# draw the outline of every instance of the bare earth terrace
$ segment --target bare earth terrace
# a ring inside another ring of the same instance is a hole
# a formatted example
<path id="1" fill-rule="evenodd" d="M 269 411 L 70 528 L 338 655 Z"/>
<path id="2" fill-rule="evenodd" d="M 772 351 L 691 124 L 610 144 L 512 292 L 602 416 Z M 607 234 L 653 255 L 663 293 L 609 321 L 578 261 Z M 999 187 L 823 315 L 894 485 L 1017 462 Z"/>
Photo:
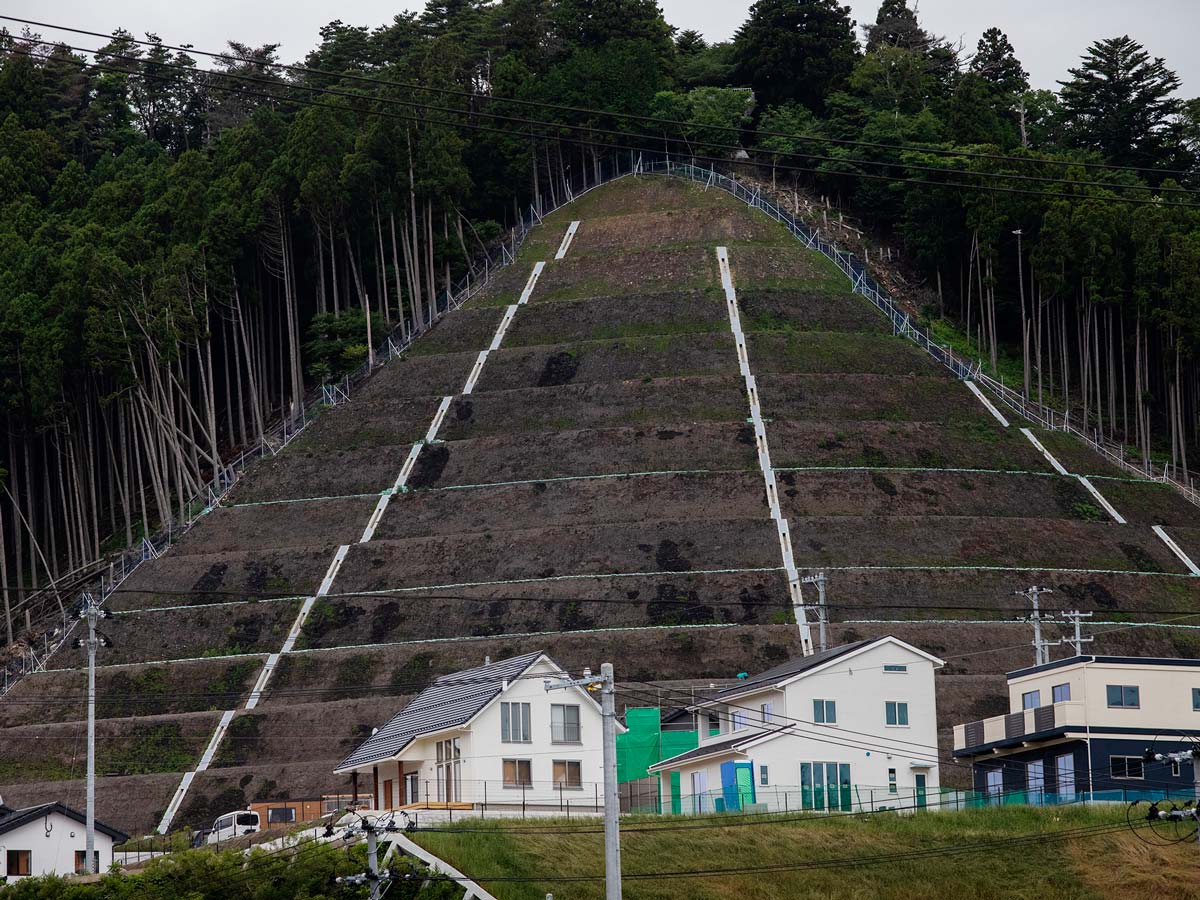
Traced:
<path id="1" fill-rule="evenodd" d="M 949 660 L 938 681 L 942 725 L 995 713 L 1003 672 L 1029 662 L 1028 636 L 1012 592 L 1036 583 L 1055 589 L 1054 603 L 1096 611 L 1097 646 L 1106 652 L 1198 655 L 1200 632 L 1144 625 L 1196 609 L 1200 583 L 1151 528 L 1163 525 L 1184 550 L 1200 559 L 1200 511 L 1162 485 L 1132 480 L 1065 436 L 1034 431 L 1049 458 L 1012 421 L 1004 427 L 963 384 L 898 336 L 831 264 L 725 194 L 662 178 L 627 178 L 595 191 L 548 218 L 489 289 L 376 374 L 346 403 L 326 412 L 282 453 L 250 468 L 227 500 L 161 559 L 145 564 L 112 599 L 114 649 L 101 655 L 99 749 L 113 774 L 100 779 L 99 814 L 120 827 L 140 832 L 159 824 L 181 779 L 214 740 L 213 765 L 197 773 L 171 823 L 198 825 L 246 801 L 345 790 L 329 772 L 346 749 L 435 675 L 539 648 L 574 669 L 612 659 L 627 682 L 723 679 L 797 654 L 798 640 L 715 250 L 725 247 L 797 565 L 828 570 L 833 641 L 893 633 Z M 78 801 L 81 655 L 65 650 L 0 703 L 0 791 L 11 801 L 51 794 Z M 564 260 L 553 257 L 571 220 L 582 222 Z M 1083 475 L 1124 520 L 1120 524 L 1078 477 Z M 47 747 L 36 766 L 15 748 Z"/>

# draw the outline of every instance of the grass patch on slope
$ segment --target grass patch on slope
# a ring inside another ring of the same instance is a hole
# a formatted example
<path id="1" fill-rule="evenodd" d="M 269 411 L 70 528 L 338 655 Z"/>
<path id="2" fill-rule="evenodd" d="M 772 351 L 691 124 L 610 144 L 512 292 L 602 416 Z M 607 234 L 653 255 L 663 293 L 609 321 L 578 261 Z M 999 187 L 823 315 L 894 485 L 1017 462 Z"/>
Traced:
<path id="1" fill-rule="evenodd" d="M 987 900 L 1046 897 L 1062 900 L 1093 900 L 1103 896 L 1085 869 L 1090 864 L 1089 840 L 1099 843 L 1107 838 L 1054 840 L 1054 832 L 1124 822 L 1124 809 L 1006 807 L 997 809 L 904 816 L 880 815 L 738 825 L 738 817 L 730 817 L 730 826 L 655 833 L 627 831 L 622 840 L 624 895 L 632 900 L 790 900 L 794 898 L 906 900 L 938 896 Z M 604 895 L 603 881 L 566 882 L 559 879 L 603 873 L 602 834 L 553 835 L 511 833 L 530 822 L 471 822 L 494 833 L 417 833 L 417 841 L 481 882 L 501 900 L 542 900 L 548 892 L 585 900 L 600 900 Z M 630 878 L 637 873 L 718 869 L 740 866 L 801 865 L 875 856 L 874 864 L 776 871 L 749 875 L 709 875 L 681 878 Z M 937 854 L 914 860 L 895 859 L 895 854 L 954 846 L 972 848 L 967 854 Z M 1107 884 L 1117 885 L 1125 875 L 1122 858 L 1107 858 Z M 1015 845 L 986 846 L 990 842 L 1041 834 L 1044 839 Z M 539 878 L 535 882 L 487 882 L 487 877 Z M 677 820 L 628 820 L 661 824 Z M 1178 852 L 1183 866 L 1190 851 Z"/>

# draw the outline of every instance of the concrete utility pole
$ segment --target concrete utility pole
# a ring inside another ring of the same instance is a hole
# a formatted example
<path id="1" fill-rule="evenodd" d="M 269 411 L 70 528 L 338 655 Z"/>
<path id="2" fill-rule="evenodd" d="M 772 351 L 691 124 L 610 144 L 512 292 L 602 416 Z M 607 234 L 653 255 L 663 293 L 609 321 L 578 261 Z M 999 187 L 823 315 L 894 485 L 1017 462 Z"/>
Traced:
<path id="1" fill-rule="evenodd" d="M 369 900 L 380 900 L 386 892 L 394 879 L 390 872 L 381 873 L 379 869 L 378 854 L 378 835 L 382 832 L 392 833 L 402 831 L 390 818 L 383 826 L 374 818 L 358 815 L 359 823 L 348 828 L 343 838 L 348 841 L 363 833 L 367 838 L 367 861 L 368 871 L 362 874 L 347 876 L 340 876 L 335 879 L 337 884 L 370 885 Z M 332 822 L 326 827 L 325 836 L 332 837 L 335 831 Z"/>
<path id="2" fill-rule="evenodd" d="M 601 691 L 603 731 L 604 807 L 605 865 L 606 900 L 622 900 L 619 823 L 619 801 L 617 777 L 616 744 L 615 681 L 612 663 L 603 663 L 599 677 L 592 676 L 589 670 L 585 670 L 582 678 L 572 680 L 562 675 L 557 683 L 548 678 L 544 682 L 545 691 L 550 691 L 578 687 L 591 691 Z"/>
<path id="3" fill-rule="evenodd" d="M 1040 610 L 1040 595 L 1053 593 L 1051 589 L 1035 586 L 1031 586 L 1028 590 L 1013 592 L 1017 596 L 1023 596 L 1031 603 L 1032 612 L 1027 621 L 1032 622 L 1034 630 L 1033 646 L 1035 650 L 1035 665 L 1042 665 L 1049 662 L 1049 648 L 1060 643 L 1043 640 L 1041 627 L 1044 620 Z"/>
<path id="4" fill-rule="evenodd" d="M 822 652 L 828 649 L 827 631 L 828 615 L 826 605 L 826 573 L 822 571 L 815 575 L 802 577 L 802 583 L 816 585 L 818 592 L 818 624 L 819 628 L 818 637 L 819 648 Z"/>
<path id="5" fill-rule="evenodd" d="M 73 641 L 76 648 L 86 647 L 88 655 L 87 732 L 86 817 L 85 857 L 82 874 L 95 874 L 95 696 L 95 676 L 96 654 L 99 647 L 111 647 L 112 643 L 108 638 L 97 632 L 97 624 L 100 618 L 110 617 L 109 611 L 102 609 L 94 596 L 88 593 L 83 596 L 83 605 L 78 616 L 87 623 L 88 638 Z"/>
<path id="6" fill-rule="evenodd" d="M 1063 615 L 1067 622 L 1073 625 L 1074 631 L 1074 638 L 1066 641 L 1073 645 L 1076 656 L 1083 656 L 1083 644 L 1094 642 L 1094 636 L 1090 635 L 1086 637 L 1082 637 L 1082 620 L 1094 616 L 1093 612 L 1084 613 L 1078 610 L 1064 612 Z"/>

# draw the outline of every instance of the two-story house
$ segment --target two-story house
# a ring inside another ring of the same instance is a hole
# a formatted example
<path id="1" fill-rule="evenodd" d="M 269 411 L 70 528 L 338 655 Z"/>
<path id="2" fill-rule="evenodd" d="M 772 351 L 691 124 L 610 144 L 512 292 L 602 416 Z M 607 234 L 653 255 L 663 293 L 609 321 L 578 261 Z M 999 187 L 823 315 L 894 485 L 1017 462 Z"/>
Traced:
<path id="1" fill-rule="evenodd" d="M 890 635 L 844 645 L 792 660 L 719 691 L 692 706 L 700 739 L 699 747 L 651 766 L 649 772 L 659 774 L 666 794 L 674 784 L 682 797 L 671 797 L 684 811 L 701 812 L 746 808 L 850 810 L 921 807 L 939 787 L 934 671 L 943 665 L 943 661 Z"/>
<path id="2" fill-rule="evenodd" d="M 1192 747 L 1189 737 L 1200 728 L 1200 660 L 1103 656 L 1077 656 L 1011 672 L 1007 676 L 1009 714 L 954 726 L 954 756 L 971 761 L 975 789 L 993 798 L 1034 803 L 1075 801 L 1084 797 L 1103 797 L 1105 792 L 1147 792 L 1161 796 L 1164 790 L 1190 790 L 1194 776 L 1189 767 L 1143 761 L 1144 752 L 1152 746 L 1160 753 Z"/>
<path id="3" fill-rule="evenodd" d="M 575 687 L 547 692 L 544 682 L 565 674 L 545 653 L 537 652 L 441 676 L 356 749 L 334 770 L 339 774 L 351 773 L 357 786 L 369 784 L 372 807 L 381 811 L 415 806 L 460 807 L 502 806 L 595 808 L 603 803 L 602 718 L 598 702 L 584 689 Z"/>

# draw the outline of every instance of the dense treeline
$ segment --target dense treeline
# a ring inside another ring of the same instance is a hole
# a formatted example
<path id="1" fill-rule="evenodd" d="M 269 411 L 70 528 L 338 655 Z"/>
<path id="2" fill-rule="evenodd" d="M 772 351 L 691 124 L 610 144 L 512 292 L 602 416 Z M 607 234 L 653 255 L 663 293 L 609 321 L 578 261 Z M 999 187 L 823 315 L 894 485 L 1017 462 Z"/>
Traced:
<path id="1" fill-rule="evenodd" d="M 714 45 L 668 26 L 654 0 L 430 0 L 426 9 L 373 29 L 332 22 L 301 68 L 281 66 L 276 47 L 233 44 L 217 60 L 123 31 L 83 48 L 0 31 L 0 375 L 3 379 L 0 518 L 0 583 L 36 588 L 185 513 L 183 505 L 237 449 L 258 443 L 270 420 L 294 414 L 308 386 L 359 365 L 386 331 L 421 329 L 455 280 L 471 271 L 529 203 L 558 202 L 616 157 L 665 152 L 721 166 L 743 148 L 774 183 L 835 198 L 903 248 L 929 288 L 931 315 L 949 317 L 994 368 L 1015 353 L 1026 392 L 1185 472 L 1200 396 L 1194 353 L 1200 283 L 1200 200 L 1193 194 L 1200 141 L 1200 102 L 1178 102 L 1176 75 L 1129 37 L 1100 40 L 1055 93 L 1034 90 L 1005 35 L 991 28 L 969 54 L 926 32 L 902 0 L 884 0 L 876 20 L 860 30 L 835 0 L 759 0 L 732 42 Z M 25 594 L 3 591 L 7 638 L 18 633 Z"/>

